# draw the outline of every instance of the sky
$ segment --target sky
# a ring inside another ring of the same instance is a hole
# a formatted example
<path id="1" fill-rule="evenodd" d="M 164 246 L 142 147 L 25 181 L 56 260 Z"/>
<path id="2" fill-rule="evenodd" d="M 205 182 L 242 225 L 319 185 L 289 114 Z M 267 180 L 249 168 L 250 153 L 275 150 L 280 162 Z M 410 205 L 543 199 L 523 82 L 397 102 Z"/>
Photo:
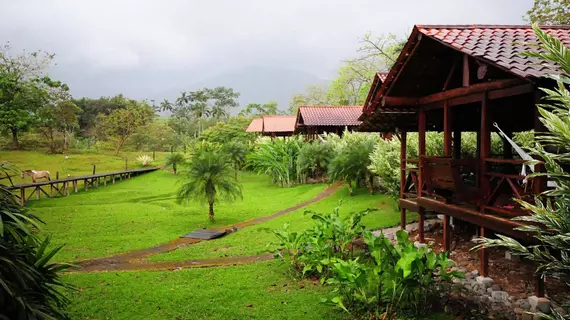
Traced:
<path id="1" fill-rule="evenodd" d="M 358 39 L 369 31 L 376 35 L 393 33 L 406 38 L 414 24 L 523 24 L 522 16 L 532 5 L 533 0 L 286 0 L 279 1 L 269 0 L 160 0 L 0 0 L 0 44 L 10 42 L 15 52 L 24 49 L 31 51 L 41 49 L 56 54 L 56 65 L 49 74 L 68 84 L 75 96 L 97 97 L 124 93 L 134 98 L 150 98 L 162 100 L 160 96 L 224 74 L 253 66 L 264 68 L 276 73 L 280 70 L 299 70 L 327 80 L 333 77 L 342 60 L 354 56 L 359 45 Z"/>

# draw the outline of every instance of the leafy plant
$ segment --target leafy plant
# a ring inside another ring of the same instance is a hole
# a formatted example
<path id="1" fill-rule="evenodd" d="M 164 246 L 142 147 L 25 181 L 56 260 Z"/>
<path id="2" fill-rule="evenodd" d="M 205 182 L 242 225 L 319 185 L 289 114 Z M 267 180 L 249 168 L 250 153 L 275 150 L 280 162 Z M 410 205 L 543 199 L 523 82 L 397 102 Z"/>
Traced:
<path id="1" fill-rule="evenodd" d="M 136 160 L 144 167 L 151 165 L 153 161 L 152 157 L 148 155 L 141 155 L 137 157 Z"/>
<path id="2" fill-rule="evenodd" d="M 293 138 L 286 140 L 278 139 L 268 142 L 260 144 L 254 151 L 247 156 L 247 166 L 259 174 L 267 174 L 272 177 L 273 183 L 278 183 L 282 186 L 290 187 L 296 183 L 298 178 L 297 171 L 297 161 L 303 141 L 298 138 Z"/>
<path id="3" fill-rule="evenodd" d="M 532 153 L 543 159 L 547 170 L 546 174 L 532 174 L 528 178 L 545 176 L 556 183 L 556 189 L 547 192 L 542 196 L 535 197 L 534 202 L 518 201 L 524 209 L 528 211 L 531 215 L 514 218 L 529 224 L 517 229 L 530 232 L 540 244 L 526 247 L 516 240 L 499 234 L 497 239 L 490 239 L 486 238 L 478 239 L 479 244 L 475 249 L 486 247 L 503 247 L 518 255 L 538 263 L 537 273 L 544 275 L 563 274 L 567 279 L 570 275 L 570 174 L 562 167 L 570 162 L 570 155 L 568 148 L 570 141 L 570 119 L 568 115 L 570 111 L 570 77 L 570 50 L 559 40 L 541 30 L 534 24 L 533 29 L 539 41 L 538 47 L 539 51 L 526 53 L 526 55 L 538 58 L 547 62 L 552 63 L 560 68 L 560 75 L 554 75 L 549 77 L 557 81 L 557 86 L 553 89 L 541 88 L 546 95 L 543 99 L 550 104 L 541 104 L 538 109 L 541 116 L 540 121 L 544 124 L 548 132 L 536 134 L 537 146 L 531 149 Z M 563 316 L 553 311 L 552 319 L 570 319 L 570 315 Z M 556 153 L 546 151 L 556 149 Z"/>
<path id="4" fill-rule="evenodd" d="M 172 167 L 175 175 L 176 174 L 177 174 L 178 167 L 183 165 L 186 164 L 186 159 L 184 155 L 179 153 L 171 153 L 166 158 L 164 166 L 167 167 Z"/>
<path id="5" fill-rule="evenodd" d="M 188 171 L 184 172 L 182 180 L 182 184 L 178 192 L 178 203 L 187 203 L 191 200 L 195 200 L 208 203 L 209 207 L 209 219 L 214 222 L 214 205 L 216 201 L 221 200 L 232 202 L 238 198 L 242 198 L 242 185 L 235 179 L 231 165 L 225 154 L 211 150 L 205 147 L 193 154 Z"/>
<path id="6" fill-rule="evenodd" d="M 240 142 L 229 141 L 229 142 L 223 145 L 223 150 L 227 155 L 234 169 L 236 180 L 238 175 L 239 170 L 242 169 L 245 164 L 246 160 L 247 151 L 248 151 L 247 147 L 244 143 Z"/>
<path id="7" fill-rule="evenodd" d="M 70 266 L 63 264 L 54 264 L 49 261 L 57 254 L 61 247 L 47 250 L 51 238 L 39 239 L 34 231 L 40 228 L 41 221 L 35 216 L 19 205 L 17 199 L 4 185 L 0 185 L 0 306 L 0 318 L 7 319 L 68 319 L 65 309 L 69 301 L 59 290 L 68 286 L 61 281 L 59 273 Z M 4 176 L 15 173 L 14 167 L 4 161 L 0 166 L 0 174 Z"/>
<path id="8" fill-rule="evenodd" d="M 327 171 L 328 166 L 334 155 L 332 144 L 324 142 L 315 141 L 311 143 L 305 143 L 302 147 L 298 159 L 298 171 L 301 176 L 302 181 L 305 177 L 318 178 L 323 178 Z"/>

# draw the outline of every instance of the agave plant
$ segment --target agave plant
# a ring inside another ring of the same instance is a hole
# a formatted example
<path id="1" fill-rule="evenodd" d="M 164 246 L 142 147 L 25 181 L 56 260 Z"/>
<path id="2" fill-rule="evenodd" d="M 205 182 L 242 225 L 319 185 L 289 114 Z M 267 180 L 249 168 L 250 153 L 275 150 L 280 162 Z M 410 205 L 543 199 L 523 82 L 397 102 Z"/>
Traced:
<path id="1" fill-rule="evenodd" d="M 60 280 L 59 273 L 69 267 L 65 264 L 54 264 L 49 262 L 62 247 L 46 250 L 50 242 L 50 238 L 39 239 L 33 231 L 39 229 L 42 222 L 35 216 L 19 205 L 17 199 L 5 186 L 0 184 L 0 306 L 0 319 L 68 319 L 65 308 L 69 301 L 61 292 L 62 288 L 69 287 Z M 14 167 L 4 161 L 0 166 L 0 175 L 4 177 L 15 172 Z"/>
<path id="2" fill-rule="evenodd" d="M 151 157 L 148 155 L 141 155 L 137 157 L 136 160 L 144 167 L 151 165 L 153 161 L 152 157 Z"/>

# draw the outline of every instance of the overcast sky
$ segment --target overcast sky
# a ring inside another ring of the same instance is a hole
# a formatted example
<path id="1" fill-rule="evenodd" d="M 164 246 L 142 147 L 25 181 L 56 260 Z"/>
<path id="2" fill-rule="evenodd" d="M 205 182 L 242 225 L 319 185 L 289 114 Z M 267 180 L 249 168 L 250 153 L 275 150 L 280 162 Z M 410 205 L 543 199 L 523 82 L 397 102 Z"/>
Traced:
<path id="1" fill-rule="evenodd" d="M 369 30 L 375 34 L 394 33 L 406 37 L 413 24 L 521 24 L 523 14 L 532 6 L 532 0 L 374 0 L 367 1 L 303 0 L 229 0 L 225 1 L 205 0 L 199 1 L 89 0 L 0 0 L 0 43 L 10 42 L 14 48 L 31 50 L 42 49 L 55 54 L 58 65 L 52 73 L 70 85 L 74 94 L 95 97 L 123 92 L 141 98 L 208 79 L 216 75 L 254 65 L 275 68 L 303 70 L 324 79 L 332 77 L 341 60 L 353 56 L 358 46 L 358 38 Z"/>

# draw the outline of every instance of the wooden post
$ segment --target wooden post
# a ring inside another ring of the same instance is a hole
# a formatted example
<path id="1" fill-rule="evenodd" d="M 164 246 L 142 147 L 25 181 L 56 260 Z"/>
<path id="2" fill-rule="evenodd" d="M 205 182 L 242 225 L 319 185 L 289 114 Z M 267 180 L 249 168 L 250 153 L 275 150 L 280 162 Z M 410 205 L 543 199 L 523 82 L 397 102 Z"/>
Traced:
<path id="1" fill-rule="evenodd" d="M 84 179 L 84 190 L 87 191 L 88 191 L 88 179 Z"/>
<path id="2" fill-rule="evenodd" d="M 422 193 L 424 178 L 423 174 L 422 159 L 425 155 L 426 151 L 426 112 L 422 109 L 419 113 L 419 130 L 418 135 L 419 145 L 418 149 L 419 155 L 419 163 L 418 186 L 416 186 L 418 192 L 418 198 L 422 198 Z M 419 206 L 418 209 L 419 218 L 418 223 L 418 232 L 420 244 L 425 242 L 424 229 L 425 208 Z"/>
<path id="3" fill-rule="evenodd" d="M 36 186 L 36 191 L 35 189 L 36 193 L 36 199 L 39 200 L 40 198 L 40 194 L 41 196 L 40 191 L 40 186 Z"/>
<path id="4" fill-rule="evenodd" d="M 95 175 L 96 173 L 96 166 L 94 163 L 93 168 L 93 173 L 91 174 Z"/>
<path id="5" fill-rule="evenodd" d="M 488 249 L 484 248 L 483 248 L 479 251 L 480 259 L 480 272 L 481 276 L 486 277 L 488 276 Z M 479 233 L 480 237 L 485 237 L 485 228 L 481 227 L 480 226 Z"/>
<path id="6" fill-rule="evenodd" d="M 104 179 L 103 183 L 104 181 L 104 186 L 108 185 L 107 184 L 107 176 L 103 176 L 103 181 Z"/>
<path id="7" fill-rule="evenodd" d="M 463 87 L 468 87 L 470 84 L 470 79 L 469 60 L 469 56 L 466 54 L 464 54 L 463 57 L 463 74 L 462 83 Z"/>
<path id="8" fill-rule="evenodd" d="M 452 150 L 452 118 L 450 109 L 447 101 L 445 101 L 443 111 L 444 109 L 444 156 L 449 157 L 447 156 L 451 156 Z"/>
<path id="9" fill-rule="evenodd" d="M 112 184 L 115 184 L 115 176 L 113 173 L 112 178 Z"/>
<path id="10" fill-rule="evenodd" d="M 21 188 L 20 191 L 20 202 L 21 206 L 25 206 L 26 201 L 25 188 Z"/>
<path id="11" fill-rule="evenodd" d="M 461 157 L 461 136 L 462 134 L 460 129 L 455 129 L 453 135 L 453 157 L 457 159 L 460 159 Z"/>
<path id="12" fill-rule="evenodd" d="M 74 192 L 77 193 L 78 193 L 78 180 L 73 180 L 73 184 Z"/>
<path id="13" fill-rule="evenodd" d="M 128 170 L 128 159 L 129 158 L 125 157 L 125 170 Z"/>
<path id="14" fill-rule="evenodd" d="M 402 131 L 401 134 L 401 138 L 400 143 L 401 141 L 400 160 L 400 199 L 404 199 L 405 197 L 406 174 L 407 142 L 407 131 Z M 400 208 L 401 218 L 401 222 L 400 226 L 403 231 L 406 227 L 406 209 L 402 207 Z"/>
<path id="15" fill-rule="evenodd" d="M 545 295 L 545 286 L 544 277 L 540 275 L 534 275 L 534 292 L 535 296 L 540 297 L 544 297 Z"/>
<path id="16" fill-rule="evenodd" d="M 444 233 L 443 234 L 443 239 L 444 251 L 448 251 L 447 252 L 451 251 L 451 237 L 452 237 L 450 225 L 450 216 L 446 215 L 444 215 L 443 224 Z"/>
<path id="17" fill-rule="evenodd" d="M 482 99 L 481 108 L 480 148 L 478 178 L 480 188 L 481 192 L 481 201 L 480 212 L 481 214 L 485 213 L 486 198 L 490 192 L 490 188 L 489 179 L 486 175 L 486 164 L 485 159 L 489 157 L 490 151 L 490 144 L 491 140 L 490 125 L 489 127 L 490 120 L 488 108 L 488 104 L 487 93 L 485 92 Z"/>
<path id="18" fill-rule="evenodd" d="M 153 151 L 153 162 L 155 159 L 155 151 Z"/>

